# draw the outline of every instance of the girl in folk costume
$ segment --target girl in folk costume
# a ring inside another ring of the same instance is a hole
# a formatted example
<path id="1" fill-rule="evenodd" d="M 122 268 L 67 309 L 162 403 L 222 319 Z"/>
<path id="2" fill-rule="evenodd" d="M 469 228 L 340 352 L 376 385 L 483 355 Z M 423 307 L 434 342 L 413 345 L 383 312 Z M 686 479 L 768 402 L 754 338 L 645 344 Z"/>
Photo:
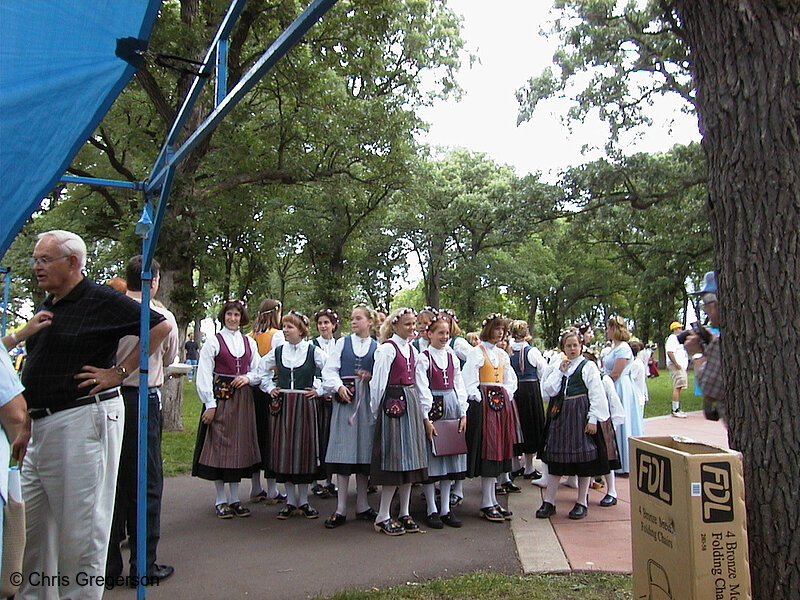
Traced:
<path id="1" fill-rule="evenodd" d="M 318 310 L 314 317 L 317 329 L 320 335 L 313 340 L 313 344 L 323 350 L 328 357 L 335 344 L 334 333 L 339 329 L 339 317 L 337 313 L 329 308 Z M 327 449 L 330 431 L 333 398 L 333 394 L 326 393 L 318 397 L 319 443 L 320 471 L 326 473 L 324 461 Z M 313 493 L 322 498 L 326 498 L 337 493 L 337 489 L 327 474 L 322 484 L 316 482 L 312 487 Z M 315 375 L 321 380 L 322 376 L 320 368 Z"/>
<path id="2" fill-rule="evenodd" d="M 603 366 L 606 374 L 614 380 L 617 393 L 625 411 L 625 422 L 621 424 L 617 430 L 617 443 L 619 448 L 621 465 L 620 473 L 628 473 L 630 469 L 629 462 L 628 437 L 643 435 L 643 409 L 638 403 L 632 376 L 632 364 L 634 360 L 633 352 L 628 342 L 631 337 L 624 319 L 618 316 L 608 318 L 606 330 L 606 338 L 611 341 L 611 349 L 603 359 Z"/>
<path id="3" fill-rule="evenodd" d="M 257 372 L 258 356 L 255 341 L 241 334 L 240 327 L 249 321 L 245 306 L 237 300 L 225 302 L 217 317 L 223 325 L 222 331 L 207 341 L 200 353 L 196 383 L 197 391 L 204 407 L 198 432 L 191 475 L 216 482 L 216 516 L 223 519 L 250 516 L 250 511 L 239 502 L 239 483 L 242 478 L 249 477 L 259 469 L 261 462 L 254 416 L 252 385 L 257 385 L 261 380 Z M 226 482 L 228 486 L 227 497 L 225 489 Z"/>
<path id="4" fill-rule="evenodd" d="M 425 350 L 430 344 L 428 337 L 427 328 L 433 318 L 435 318 L 439 311 L 433 307 L 427 306 L 417 315 L 416 328 L 417 335 L 413 341 L 414 348 L 419 352 Z"/>
<path id="5" fill-rule="evenodd" d="M 393 536 L 418 532 L 419 528 L 409 514 L 411 484 L 427 480 L 427 451 L 422 409 L 415 383 L 416 351 L 409 342 L 414 333 L 416 314 L 412 308 L 395 309 L 381 327 L 381 343 L 375 351 L 373 374 L 370 384 L 370 401 L 372 413 L 377 419 L 372 453 L 371 472 L 371 482 L 382 486 L 380 508 L 374 524 L 375 530 Z M 394 492 L 398 492 L 400 504 L 399 520 L 390 518 L 390 508 Z"/>
<path id="6" fill-rule="evenodd" d="M 534 454 L 539 454 L 543 446 L 545 417 L 540 383 L 544 377 L 547 363 L 538 349 L 529 344 L 530 335 L 527 321 L 519 320 L 511 322 L 510 330 L 513 340 L 511 344 L 512 355 L 511 362 L 518 379 L 518 387 L 514 397 L 518 408 L 523 438 L 522 442 L 515 446 L 515 455 L 524 455 L 524 478 L 534 480 L 542 478 L 542 474 L 535 469 L 533 460 Z"/>
<path id="7" fill-rule="evenodd" d="M 325 462 L 329 477 L 337 474 L 338 494 L 337 510 L 325 521 L 325 527 L 331 529 L 346 523 L 348 490 L 351 475 L 355 475 L 357 490 L 356 519 L 374 521 L 378 513 L 368 505 L 367 496 L 375 423 L 370 406 L 369 385 L 373 370 L 374 354 L 378 344 L 370 335 L 373 319 L 371 311 L 365 305 L 357 305 L 351 313 L 351 335 L 337 340 L 332 348 L 322 372 L 323 386 L 326 391 L 335 393 L 331 421 L 330 435 Z"/>
<path id="8" fill-rule="evenodd" d="M 496 344 L 505 338 L 508 321 L 498 314 L 491 314 L 483 322 L 480 334 L 481 343 L 469 351 L 463 373 L 469 404 L 467 415 L 468 477 L 481 477 L 482 496 L 480 513 L 482 517 L 494 522 L 501 522 L 510 518 L 512 513 L 500 507 L 496 499 L 495 478 L 510 471 L 514 445 L 520 440 L 518 411 L 512 396 L 517 388 L 517 380 L 506 351 L 497 348 Z"/>
<path id="9" fill-rule="evenodd" d="M 319 512 L 308 504 L 308 486 L 319 477 L 319 448 L 317 410 L 317 397 L 322 393 L 321 384 L 315 389 L 315 371 L 323 367 L 326 359 L 325 352 L 306 340 L 309 323 L 307 317 L 295 311 L 291 311 L 282 317 L 282 328 L 286 343 L 268 352 L 261 360 L 258 369 L 262 375 L 261 390 L 270 395 L 269 410 L 270 470 L 275 473 L 276 480 L 286 484 L 287 504 L 276 516 L 280 519 L 287 519 L 294 514 L 301 514 L 309 519 L 318 518 Z M 277 370 L 277 384 L 267 375 L 273 370 Z"/>
<path id="10" fill-rule="evenodd" d="M 271 505 L 286 500 L 286 495 L 279 492 L 274 475 L 269 470 L 269 413 L 268 409 L 269 397 L 258 387 L 254 387 L 255 415 L 258 434 L 258 441 L 262 459 L 262 468 L 266 476 L 267 490 L 263 490 L 260 471 L 253 473 L 250 500 L 254 502 L 265 502 Z M 253 330 L 249 335 L 256 341 L 259 356 L 263 357 L 271 350 L 283 344 L 284 338 L 281 328 L 281 302 L 274 299 L 265 299 L 260 303 L 258 312 L 253 326 Z M 274 378 L 274 373 L 265 374 L 270 379 Z"/>
<path id="11" fill-rule="evenodd" d="M 444 524 L 454 527 L 461 527 L 461 521 L 450 512 L 450 491 L 453 480 L 463 480 L 465 476 L 467 455 L 434 456 L 432 440 L 437 435 L 436 426 L 440 420 L 458 420 L 458 432 L 463 433 L 466 427 L 467 398 L 457 355 L 448 345 L 452 321 L 448 315 L 441 313 L 429 322 L 426 333 L 431 346 L 419 354 L 416 367 L 416 380 L 419 391 L 428 443 L 428 480 L 424 485 L 424 493 L 427 504 L 427 524 L 432 528 L 441 529 Z M 441 511 L 436 507 L 434 483 L 440 481 Z"/>
<path id="12" fill-rule="evenodd" d="M 568 515 L 570 519 L 581 519 L 586 516 L 588 487 L 593 476 L 604 475 L 609 472 L 608 456 L 603 436 L 597 424 L 609 419 L 608 404 L 601 380 L 599 371 L 594 363 L 581 355 L 581 339 L 577 330 L 571 328 L 561 334 L 560 347 L 567 357 L 546 378 L 543 387 L 544 394 L 550 397 L 547 421 L 547 435 L 542 457 L 548 468 L 548 481 L 543 503 L 536 513 L 536 518 L 546 518 L 556 513 L 555 498 L 561 475 L 578 475 L 577 502 Z"/>

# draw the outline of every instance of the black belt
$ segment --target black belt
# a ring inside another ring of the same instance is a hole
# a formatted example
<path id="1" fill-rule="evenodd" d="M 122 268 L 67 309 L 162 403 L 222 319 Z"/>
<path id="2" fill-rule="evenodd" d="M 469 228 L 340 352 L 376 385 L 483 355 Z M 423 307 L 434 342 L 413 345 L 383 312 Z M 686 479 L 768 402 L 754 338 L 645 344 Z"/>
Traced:
<path id="1" fill-rule="evenodd" d="M 55 408 L 33 408 L 28 410 L 31 419 L 35 420 L 66 410 L 104 401 L 120 397 L 120 388 L 116 387 L 109 390 L 103 391 L 93 395 L 80 397 L 70 404 Z"/>

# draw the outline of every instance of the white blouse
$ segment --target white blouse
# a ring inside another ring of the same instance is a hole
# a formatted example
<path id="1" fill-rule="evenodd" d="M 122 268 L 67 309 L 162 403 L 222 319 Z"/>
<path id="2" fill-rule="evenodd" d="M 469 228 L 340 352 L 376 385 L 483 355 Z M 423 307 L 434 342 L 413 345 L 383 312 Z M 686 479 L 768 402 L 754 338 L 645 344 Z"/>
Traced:
<path id="1" fill-rule="evenodd" d="M 322 370 L 322 379 L 323 387 L 326 393 L 335 393 L 343 384 L 340 376 L 341 362 L 341 357 L 345 343 L 346 337 L 341 337 L 332 346 L 327 358 L 325 365 Z M 360 358 L 365 356 L 368 352 L 373 339 L 369 336 L 362 338 L 354 334 L 350 335 L 354 355 Z"/>
<path id="2" fill-rule="evenodd" d="M 466 416 L 467 406 L 467 396 L 458 358 L 453 349 L 447 346 L 441 350 L 431 346 L 427 348 L 436 365 L 446 373 L 448 362 L 448 356 L 453 356 L 454 372 L 454 390 L 457 396 L 460 408 L 460 416 Z M 415 377 L 424 417 L 427 417 L 433 403 L 433 395 L 430 389 L 428 372 L 431 364 L 426 353 L 420 352 L 417 357 Z"/>
<path id="3" fill-rule="evenodd" d="M 526 341 L 511 341 L 511 350 L 515 352 L 528 347 L 532 349 L 526 353 L 526 360 L 531 366 L 537 369 L 537 377 L 540 381 L 544 379 L 548 364 L 546 360 L 538 349 Z"/>
<path id="4" fill-rule="evenodd" d="M 481 341 L 479 345 L 471 348 L 467 355 L 467 359 L 462 372 L 466 390 L 469 399 L 481 401 L 482 397 L 480 391 L 480 368 L 484 365 L 485 357 L 482 347 L 485 350 L 493 367 L 503 366 L 503 381 L 501 385 L 505 388 L 509 396 L 512 397 L 518 386 L 517 376 L 511 364 L 508 353 L 485 341 Z"/>
<path id="5" fill-rule="evenodd" d="M 396 356 L 395 348 L 392 344 L 386 343 L 379 343 L 374 355 L 374 362 L 372 379 L 370 381 L 370 407 L 373 415 L 376 415 L 384 394 L 388 381 L 391 366 Z M 412 354 L 418 358 L 418 354 L 415 348 L 406 340 L 394 333 L 390 339 L 396 343 L 401 354 L 406 360 L 410 362 Z"/>
<path id="6" fill-rule="evenodd" d="M 206 409 L 215 408 L 217 404 L 213 394 L 213 385 L 215 358 L 220 353 L 220 346 L 217 336 L 210 336 L 200 351 L 196 381 L 197 392 Z M 251 337 L 242 335 L 240 331 L 235 331 L 224 328 L 220 332 L 231 354 L 236 358 L 241 357 L 245 354 L 245 343 L 250 344 L 251 358 L 245 375 L 250 381 L 250 385 L 258 385 L 261 381 L 261 376 L 258 370 L 259 355 L 256 343 Z"/>
<path id="7" fill-rule="evenodd" d="M 460 336 L 455 338 L 452 348 L 455 352 L 458 358 L 462 361 L 466 361 L 469 351 L 473 349 L 473 346 L 463 337 Z"/>
<path id="8" fill-rule="evenodd" d="M 282 363 L 285 368 L 296 369 L 305 363 L 311 341 L 302 340 L 296 344 L 292 344 L 287 341 L 282 345 Z M 263 356 L 258 363 L 258 372 L 262 375 L 260 389 L 268 394 L 278 386 L 271 376 L 270 371 L 277 368 L 275 355 L 276 347 Z M 314 346 L 314 363 L 320 370 L 324 367 L 327 356 L 321 348 Z M 321 381 L 315 376 L 313 386 L 318 395 L 323 395 Z M 292 381 L 292 390 L 295 385 Z"/>
<path id="9" fill-rule="evenodd" d="M 323 351 L 325 351 L 326 355 L 330 355 L 332 349 L 337 342 L 336 338 L 326 339 L 319 335 L 315 340 L 316 342 Z"/>
<path id="10" fill-rule="evenodd" d="M 570 360 L 570 366 L 564 374 L 558 367 L 550 373 L 544 383 L 543 388 L 545 395 L 551 398 L 557 396 L 561 389 L 563 377 L 570 377 L 584 360 L 586 363 L 581 372 L 581 377 L 588 390 L 589 405 L 588 422 L 593 424 L 610 419 L 609 404 L 599 370 L 595 364 L 581 356 Z"/>

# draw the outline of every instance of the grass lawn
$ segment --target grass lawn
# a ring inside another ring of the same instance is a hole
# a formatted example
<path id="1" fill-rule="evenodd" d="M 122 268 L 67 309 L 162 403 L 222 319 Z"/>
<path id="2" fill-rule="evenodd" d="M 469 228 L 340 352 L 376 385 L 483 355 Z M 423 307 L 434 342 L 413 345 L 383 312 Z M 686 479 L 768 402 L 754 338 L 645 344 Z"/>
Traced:
<path id="1" fill-rule="evenodd" d="M 389 600 L 394 599 L 433 600 L 476 600 L 488 598 L 507 600 L 630 600 L 632 596 L 631 576 L 627 575 L 596 573 L 513 575 L 498 574 L 483 571 L 457 577 L 423 582 L 410 582 L 404 585 L 378 590 L 344 592 L 327 598 L 331 600 Z"/>
<path id="2" fill-rule="evenodd" d="M 645 418 L 670 414 L 671 410 L 672 390 L 671 381 L 668 370 L 660 370 L 660 376 L 655 378 L 648 378 L 647 382 L 650 400 L 646 405 L 644 414 Z M 694 370 L 688 372 L 688 389 L 681 391 L 681 409 L 687 412 L 702 410 L 703 406 L 702 396 L 694 396 Z"/>

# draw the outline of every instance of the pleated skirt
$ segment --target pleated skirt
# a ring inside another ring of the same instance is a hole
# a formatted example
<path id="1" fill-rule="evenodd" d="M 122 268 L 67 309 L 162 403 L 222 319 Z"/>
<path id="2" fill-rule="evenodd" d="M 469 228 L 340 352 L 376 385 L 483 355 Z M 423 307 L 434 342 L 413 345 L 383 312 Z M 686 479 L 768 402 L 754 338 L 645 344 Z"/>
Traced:
<path id="1" fill-rule="evenodd" d="M 520 381 L 519 386 L 514 396 L 518 411 L 522 436 L 522 440 L 514 446 L 514 455 L 520 455 L 526 453 L 540 453 L 544 443 L 544 435 L 545 415 L 540 385 L 539 381 Z"/>
<path id="2" fill-rule="evenodd" d="M 521 436 L 518 412 L 514 399 L 510 397 L 502 386 L 481 384 L 482 402 L 470 401 L 467 416 L 467 477 L 495 477 L 511 470 L 511 460 L 514 455 L 514 445 L 519 443 Z M 501 394 L 505 406 L 500 410 L 495 410 L 489 407 L 489 394 Z"/>
<path id="3" fill-rule="evenodd" d="M 467 455 L 463 454 L 438 457 L 433 455 L 433 448 L 431 440 L 426 440 L 428 455 L 428 481 L 433 482 L 441 480 L 457 480 L 464 479 L 466 475 Z M 435 401 L 440 400 L 443 406 L 443 414 L 442 419 L 458 419 L 460 415 L 460 409 L 456 392 L 454 390 L 438 391 L 431 390 Z M 436 421 L 433 422 L 435 428 Z"/>
<path id="4" fill-rule="evenodd" d="M 198 429 L 193 464 L 192 475 L 212 481 L 238 482 L 258 471 L 261 465 L 261 456 L 259 450 L 253 402 L 253 391 L 251 386 L 247 385 L 235 390 L 232 397 L 218 402 L 213 422 L 208 426 L 201 421 Z"/>
<path id="5" fill-rule="evenodd" d="M 384 409 L 386 394 L 379 405 L 373 445 L 370 475 L 371 483 L 378 485 L 398 485 L 423 482 L 427 479 L 427 455 L 426 438 L 421 407 L 415 386 L 387 386 L 387 392 L 402 393 L 406 401 L 406 412 L 403 416 L 397 417 L 386 415 Z"/>
<path id="6" fill-rule="evenodd" d="M 270 410 L 269 417 L 270 459 L 269 467 L 278 482 L 299 484 L 310 483 L 325 476 L 319 469 L 319 435 L 316 399 L 307 399 L 302 393 L 282 392 L 279 397 L 281 406 L 277 414 Z"/>
<path id="7" fill-rule="evenodd" d="M 607 474 L 610 470 L 606 445 L 599 426 L 597 434 L 591 435 L 585 433 L 590 400 L 586 394 L 575 396 L 569 396 L 565 398 L 557 415 L 553 410 L 555 404 L 551 401 L 548 412 L 547 433 L 542 459 L 547 464 L 550 475 L 558 475 L 596 476 Z"/>
<path id="8" fill-rule="evenodd" d="M 317 398 L 317 412 L 319 449 L 320 469 L 324 474 L 325 470 L 325 459 L 329 441 L 332 413 L 333 395 L 326 394 Z"/>
<path id="9" fill-rule="evenodd" d="M 358 474 L 369 475 L 375 431 L 375 422 L 370 409 L 369 385 L 358 378 L 355 382 L 355 394 L 350 403 L 339 402 L 334 396 L 330 425 L 330 434 L 325 461 L 328 474 L 339 474 L 343 475 Z"/>

